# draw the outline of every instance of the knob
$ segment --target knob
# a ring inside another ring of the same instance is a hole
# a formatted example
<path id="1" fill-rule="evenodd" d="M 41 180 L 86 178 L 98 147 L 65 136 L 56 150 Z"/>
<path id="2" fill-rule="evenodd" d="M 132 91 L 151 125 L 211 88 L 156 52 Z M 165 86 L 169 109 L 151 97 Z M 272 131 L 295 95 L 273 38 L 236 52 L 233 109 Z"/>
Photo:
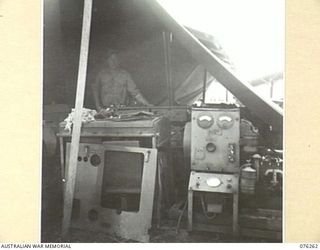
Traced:
<path id="1" fill-rule="evenodd" d="M 209 142 L 206 146 L 207 151 L 210 152 L 214 152 L 216 149 L 216 145 L 215 144 L 210 142 L 210 144 Z"/>
<path id="2" fill-rule="evenodd" d="M 98 166 L 101 162 L 101 159 L 99 155 L 95 154 L 93 155 L 92 155 L 90 159 L 90 163 L 94 166 Z"/>

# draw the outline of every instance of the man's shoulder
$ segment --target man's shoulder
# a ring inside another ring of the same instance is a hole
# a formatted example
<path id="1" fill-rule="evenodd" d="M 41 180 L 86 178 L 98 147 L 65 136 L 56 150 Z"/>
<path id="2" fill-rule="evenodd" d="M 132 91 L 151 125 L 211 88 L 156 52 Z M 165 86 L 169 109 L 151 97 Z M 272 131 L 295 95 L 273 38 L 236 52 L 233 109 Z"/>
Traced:
<path id="1" fill-rule="evenodd" d="M 126 77 L 130 77 L 130 75 L 127 71 L 123 69 L 119 69 L 119 74 L 125 76 Z"/>

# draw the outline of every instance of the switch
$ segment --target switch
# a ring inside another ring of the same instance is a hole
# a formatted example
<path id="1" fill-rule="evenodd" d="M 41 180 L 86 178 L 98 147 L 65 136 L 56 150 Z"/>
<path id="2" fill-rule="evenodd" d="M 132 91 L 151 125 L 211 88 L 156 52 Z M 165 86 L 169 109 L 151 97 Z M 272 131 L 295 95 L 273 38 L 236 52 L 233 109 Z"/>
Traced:
<path id="1" fill-rule="evenodd" d="M 200 185 L 200 177 L 197 177 L 196 186 L 198 189 Z"/>
<path id="2" fill-rule="evenodd" d="M 234 143 L 230 143 L 228 146 L 228 152 L 229 150 L 228 156 L 229 162 L 235 162 L 236 154 L 236 144 Z"/>

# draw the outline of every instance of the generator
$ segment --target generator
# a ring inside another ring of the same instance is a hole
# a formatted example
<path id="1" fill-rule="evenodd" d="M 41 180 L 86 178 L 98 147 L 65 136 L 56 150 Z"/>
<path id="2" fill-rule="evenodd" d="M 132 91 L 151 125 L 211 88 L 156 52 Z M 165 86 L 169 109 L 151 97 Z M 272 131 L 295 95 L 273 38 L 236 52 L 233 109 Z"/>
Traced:
<path id="1" fill-rule="evenodd" d="M 215 106 L 205 105 L 201 107 L 191 107 L 191 121 L 186 124 L 184 132 L 184 150 L 185 158 L 189 159 L 190 171 L 187 196 L 187 231 L 209 231 L 219 233 L 232 234 L 234 238 L 242 235 L 259 237 L 280 240 L 282 236 L 282 163 L 281 153 L 269 147 L 261 141 L 261 136 L 257 127 L 245 117 L 241 117 L 241 109 L 233 105 L 229 107 L 216 105 Z"/>

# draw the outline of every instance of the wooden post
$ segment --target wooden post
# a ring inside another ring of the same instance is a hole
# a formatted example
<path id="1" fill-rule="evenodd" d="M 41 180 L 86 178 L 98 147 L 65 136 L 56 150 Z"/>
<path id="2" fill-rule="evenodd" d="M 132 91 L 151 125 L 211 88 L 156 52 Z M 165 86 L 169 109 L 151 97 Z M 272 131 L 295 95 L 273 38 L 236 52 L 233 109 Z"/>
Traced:
<path id="1" fill-rule="evenodd" d="M 238 205 L 239 201 L 239 191 L 236 192 L 238 193 L 234 193 L 233 196 L 233 235 L 234 237 L 238 237 L 239 235 L 238 217 L 239 209 Z"/>
<path id="2" fill-rule="evenodd" d="M 64 141 L 63 137 L 60 136 L 59 140 L 60 150 L 60 155 L 61 171 L 61 179 L 64 183 L 65 181 L 65 168 L 64 153 Z"/>
<path id="3" fill-rule="evenodd" d="M 270 99 L 274 98 L 273 97 L 274 81 L 272 79 L 270 82 Z"/>
<path id="4" fill-rule="evenodd" d="M 69 230 L 71 219 L 75 185 L 76 174 L 77 170 L 77 160 L 78 154 L 81 129 L 82 112 L 84 99 L 85 86 L 87 66 L 89 45 L 90 31 L 91 22 L 92 6 L 92 0 L 84 0 L 83 22 L 82 27 L 82 32 L 80 54 L 78 75 L 76 96 L 75 107 L 75 113 L 73 125 L 70 154 L 68 167 L 68 171 L 66 176 L 66 180 L 64 196 L 63 220 L 62 225 L 62 236 L 65 237 Z"/>
<path id="5" fill-rule="evenodd" d="M 194 190 L 190 189 L 188 191 L 188 202 L 187 200 L 188 204 L 188 231 L 192 231 L 193 227 L 193 191 Z"/>
<path id="6" fill-rule="evenodd" d="M 165 62 L 165 67 L 167 86 L 168 94 L 169 106 L 175 105 L 174 104 L 174 92 L 172 82 L 172 78 L 171 59 L 171 48 L 172 38 L 172 34 L 171 32 L 163 31 L 164 52 Z"/>
<path id="7" fill-rule="evenodd" d="M 202 101 L 203 104 L 205 104 L 206 95 L 207 81 L 207 69 L 204 70 L 203 86 Z"/>

